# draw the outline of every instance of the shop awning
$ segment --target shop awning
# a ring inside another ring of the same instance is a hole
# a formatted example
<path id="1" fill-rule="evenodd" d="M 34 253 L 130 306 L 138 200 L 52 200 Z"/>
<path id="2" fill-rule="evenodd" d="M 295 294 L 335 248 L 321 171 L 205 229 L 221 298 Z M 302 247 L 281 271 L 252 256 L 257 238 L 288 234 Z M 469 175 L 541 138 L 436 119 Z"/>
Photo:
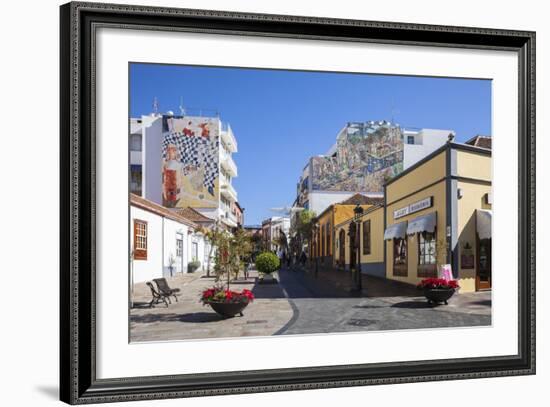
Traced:
<path id="1" fill-rule="evenodd" d="M 490 210 L 477 209 L 476 212 L 477 232 L 480 239 L 488 239 L 492 237 L 491 229 L 492 223 L 492 211 Z"/>
<path id="2" fill-rule="evenodd" d="M 428 232 L 432 233 L 435 231 L 436 223 L 436 211 L 428 214 L 417 217 L 409 221 L 407 229 L 407 235 L 412 235 L 423 232 Z"/>
<path id="3" fill-rule="evenodd" d="M 404 222 L 400 222 L 387 227 L 384 233 L 384 240 L 389 240 L 397 238 L 401 238 L 402 239 L 406 237 L 407 223 L 405 220 Z"/>

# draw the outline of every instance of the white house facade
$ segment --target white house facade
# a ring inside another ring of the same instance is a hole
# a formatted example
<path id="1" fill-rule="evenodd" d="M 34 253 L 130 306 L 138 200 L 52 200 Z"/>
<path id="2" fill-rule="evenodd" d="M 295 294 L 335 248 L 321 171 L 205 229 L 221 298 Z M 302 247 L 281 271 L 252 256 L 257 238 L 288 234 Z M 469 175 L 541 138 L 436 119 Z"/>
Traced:
<path id="1" fill-rule="evenodd" d="M 131 272 L 133 283 L 143 282 L 162 277 L 172 277 L 179 273 L 188 273 L 188 262 L 195 260 L 201 261 L 201 266 L 196 272 L 200 272 L 206 268 L 205 259 L 205 237 L 200 231 L 198 225 L 162 206 L 131 193 L 130 206 L 130 242 L 132 254 L 131 259 Z"/>

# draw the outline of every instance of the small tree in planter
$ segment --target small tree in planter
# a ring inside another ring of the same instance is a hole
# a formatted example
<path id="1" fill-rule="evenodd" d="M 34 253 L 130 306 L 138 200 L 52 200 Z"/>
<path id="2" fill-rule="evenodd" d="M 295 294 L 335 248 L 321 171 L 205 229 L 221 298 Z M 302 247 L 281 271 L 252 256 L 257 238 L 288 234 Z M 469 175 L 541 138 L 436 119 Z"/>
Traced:
<path id="1" fill-rule="evenodd" d="M 267 281 L 273 281 L 271 274 L 279 269 L 280 265 L 280 261 L 278 257 L 274 254 L 270 252 L 264 252 L 260 254 L 256 257 L 255 264 L 258 271 L 263 274 L 263 279 Z"/>
<path id="2" fill-rule="evenodd" d="M 202 304 L 209 304 L 215 312 L 225 317 L 232 317 L 237 314 L 242 314 L 242 310 L 253 300 L 254 296 L 250 291 L 245 289 L 240 292 L 230 290 L 231 276 L 237 277 L 243 264 L 242 259 L 249 255 L 252 247 L 248 236 L 246 236 L 242 230 L 237 230 L 233 236 L 229 232 L 216 233 L 211 243 L 215 246 L 215 264 L 214 269 L 216 276 L 216 286 L 203 291 L 201 298 Z"/>

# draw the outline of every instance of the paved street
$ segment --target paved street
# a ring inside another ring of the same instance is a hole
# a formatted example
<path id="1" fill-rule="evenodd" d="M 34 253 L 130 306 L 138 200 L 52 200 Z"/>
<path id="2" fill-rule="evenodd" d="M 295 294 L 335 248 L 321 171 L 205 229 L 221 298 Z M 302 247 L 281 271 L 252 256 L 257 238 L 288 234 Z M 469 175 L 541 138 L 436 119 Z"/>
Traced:
<path id="1" fill-rule="evenodd" d="M 471 326 L 491 325 L 491 292 L 455 294 L 447 306 L 430 307 L 421 293 L 412 287 L 397 284 L 381 279 L 366 277 L 363 282 L 364 288 L 362 297 L 351 297 L 348 292 L 327 281 L 304 272 L 284 269 L 278 273 L 279 284 L 257 284 L 257 273 L 252 272 L 247 280 L 242 279 L 232 283 L 232 289 L 239 290 L 246 288 L 251 289 L 257 299 L 244 310 L 244 316 L 224 320 L 207 307 L 199 302 L 200 291 L 213 285 L 213 279 L 194 275 L 182 275 L 169 280 L 170 286 L 180 288 L 182 292 L 178 302 L 173 302 L 167 309 L 163 304 L 150 309 L 144 305 L 151 297 L 145 284 L 137 284 L 135 288 L 136 307 L 130 312 L 131 341 L 150 341 L 252 336 L 260 336 L 341 332 Z"/>

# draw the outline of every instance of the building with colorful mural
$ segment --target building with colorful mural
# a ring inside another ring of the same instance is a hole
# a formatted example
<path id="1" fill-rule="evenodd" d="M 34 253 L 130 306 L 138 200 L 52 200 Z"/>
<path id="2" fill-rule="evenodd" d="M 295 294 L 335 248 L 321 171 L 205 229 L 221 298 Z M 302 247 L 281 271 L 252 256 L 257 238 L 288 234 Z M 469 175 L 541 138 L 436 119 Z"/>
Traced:
<path id="1" fill-rule="evenodd" d="M 358 192 L 373 198 L 382 197 L 383 186 L 386 182 L 417 162 L 444 144 L 453 132 L 449 130 L 402 128 L 397 124 L 386 121 L 348 122 L 337 135 L 335 144 L 323 155 L 311 157 L 304 168 L 297 186 L 297 197 L 295 202 L 297 206 L 307 208 L 319 214 L 331 205 L 346 199 Z"/>
<path id="2" fill-rule="evenodd" d="M 130 191 L 169 208 L 193 208 L 209 218 L 220 221 L 230 228 L 237 227 L 238 223 L 236 212 L 237 193 L 232 184 L 232 179 L 238 175 L 237 167 L 232 156 L 237 150 L 237 143 L 230 126 L 222 122 L 218 116 L 176 116 L 172 114 L 144 116 L 130 119 Z"/>

